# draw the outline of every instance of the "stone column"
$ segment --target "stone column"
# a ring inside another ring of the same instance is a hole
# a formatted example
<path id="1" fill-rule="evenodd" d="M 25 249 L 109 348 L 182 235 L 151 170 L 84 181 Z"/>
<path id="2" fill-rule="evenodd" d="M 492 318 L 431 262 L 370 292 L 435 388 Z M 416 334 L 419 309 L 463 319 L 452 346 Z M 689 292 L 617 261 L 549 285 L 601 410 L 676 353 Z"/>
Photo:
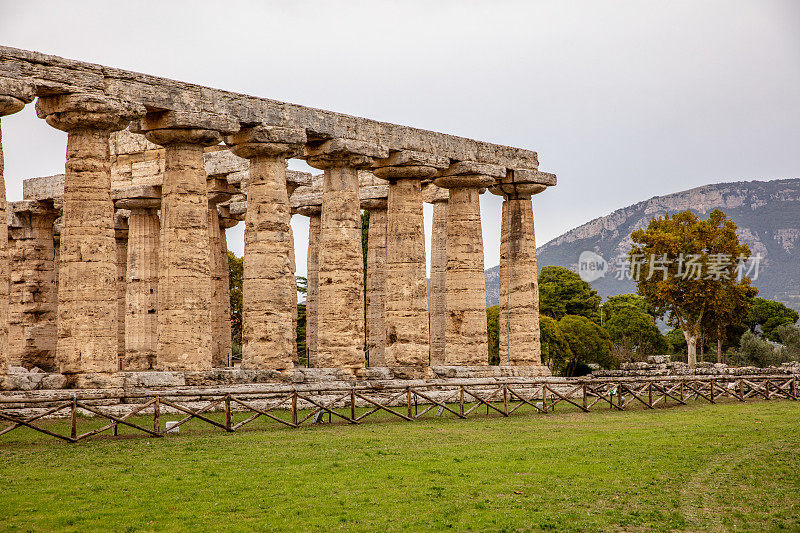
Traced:
<path id="1" fill-rule="evenodd" d="M 235 154 L 250 160 L 249 180 L 247 184 L 247 206 L 245 234 L 243 297 L 243 368 L 285 370 L 293 367 L 296 349 L 294 324 L 297 302 L 295 281 L 290 259 L 290 209 L 286 180 L 286 159 L 297 153 L 305 142 L 305 131 L 266 126 L 245 129 L 227 139 Z"/>
<path id="2" fill-rule="evenodd" d="M 57 303 L 54 234 L 53 223 L 60 213 L 53 207 L 52 202 L 34 201 L 16 202 L 10 218 L 9 234 L 11 238 L 9 242 L 10 276 L 8 357 L 10 365 L 30 368 L 37 367 L 49 372 L 58 372 L 55 360 L 56 342 L 57 335 L 56 326 Z"/>
<path id="3" fill-rule="evenodd" d="M 143 107 L 105 96 L 90 93 L 40 97 L 36 106 L 38 115 L 50 125 L 68 133 L 62 224 L 60 239 L 56 360 L 61 373 L 100 372 L 115 372 L 118 368 L 116 256 L 114 230 L 114 210 L 111 195 L 109 148 L 109 133 L 125 128 L 133 117 L 144 112 Z"/>
<path id="4" fill-rule="evenodd" d="M 221 226 L 216 203 L 210 202 L 208 212 L 209 248 L 211 284 L 211 317 L 212 339 L 212 366 L 216 368 L 223 368 L 228 366 L 230 355 L 230 336 L 228 331 L 227 343 L 225 337 L 225 323 L 229 321 L 229 315 L 225 316 L 224 287 L 228 279 L 227 260 L 227 255 L 223 258 L 221 253 L 224 236 L 224 230 Z"/>
<path id="5" fill-rule="evenodd" d="M 220 218 L 220 228 L 217 266 L 221 275 L 219 276 L 217 290 L 219 309 L 218 308 L 219 318 L 218 331 L 219 339 L 220 353 L 225 355 L 224 367 L 232 367 L 231 311 L 230 296 L 230 282 L 228 248 L 227 244 L 226 229 L 235 226 L 239 221 L 230 218 L 226 219 Z"/>
<path id="6" fill-rule="evenodd" d="M 293 231 L 291 225 L 291 219 L 292 213 L 290 208 L 289 215 L 289 232 L 288 236 L 289 242 L 289 268 L 291 273 L 294 290 L 294 294 L 293 319 L 293 326 L 292 331 L 294 331 L 293 352 L 293 362 L 295 366 L 299 366 L 299 358 L 296 335 L 298 319 L 296 280 L 296 261 Z M 300 173 L 292 173 L 291 176 L 287 170 L 286 177 L 287 201 L 289 201 L 296 188 L 304 183 L 295 179 L 295 175 Z"/>
<path id="7" fill-rule="evenodd" d="M 369 211 L 369 220 L 367 248 L 365 293 L 366 307 L 366 329 L 367 349 L 369 366 L 376 367 L 387 366 L 385 355 L 386 337 L 385 311 L 386 279 L 387 200 L 375 199 L 361 205 Z"/>
<path id="8" fill-rule="evenodd" d="M 2 144 L 2 128 L 0 123 L 0 374 L 5 373 L 9 363 L 8 359 L 9 285 L 8 218 L 4 172 L 4 160 Z M 18 81 L 4 78 L 0 83 L 0 117 L 16 113 L 22 110 L 26 104 L 33 100 L 34 94 L 31 87 Z"/>
<path id="9" fill-rule="evenodd" d="M 447 307 L 445 361 L 447 365 L 481 366 L 488 365 L 488 352 L 483 252 L 479 198 L 480 190 L 492 184 L 495 178 L 505 174 L 505 168 L 471 162 L 459 162 L 452 166 L 433 182 L 438 186 L 449 189 L 446 247 L 447 256 L 446 277 L 446 303 Z"/>
<path id="10" fill-rule="evenodd" d="M 374 171 L 376 176 L 389 181 L 387 208 L 386 273 L 385 285 L 386 289 L 386 366 L 397 367 L 426 367 L 429 363 L 429 323 L 427 298 L 425 244 L 421 180 L 430 178 L 449 165 L 449 160 L 418 152 L 403 151 L 394 153 L 387 159 L 378 162 L 379 167 Z"/>
<path id="11" fill-rule="evenodd" d="M 444 198 L 433 201 L 433 211 L 431 239 L 430 288 L 430 329 L 431 365 L 445 365 L 446 301 L 446 294 L 445 285 L 447 258 L 446 251 L 447 196 Z"/>
<path id="12" fill-rule="evenodd" d="M 324 175 L 319 257 L 318 355 L 319 366 L 357 369 L 365 367 L 363 255 L 361 241 L 361 226 L 358 169 L 370 166 L 376 157 L 388 157 L 388 151 L 380 147 L 359 141 L 339 138 L 327 141 L 320 146 L 307 150 L 308 161 L 311 166 L 325 170 Z"/>
<path id="13" fill-rule="evenodd" d="M 117 277 L 117 343 L 118 369 L 122 370 L 122 365 L 125 354 L 125 332 L 127 265 L 128 229 L 128 222 L 127 218 L 130 213 L 126 210 L 118 210 L 115 214 L 115 229 L 116 251 Z"/>
<path id="14" fill-rule="evenodd" d="M 516 171 L 508 178 L 504 178 L 496 185 L 490 188 L 491 192 L 503 197 L 501 228 L 501 249 L 499 279 L 499 321 L 500 365 L 541 366 L 541 358 L 539 319 L 539 303 L 532 195 L 543 191 L 546 187 L 545 183 L 555 179 L 554 175 L 529 171 Z"/>
<path id="15" fill-rule="evenodd" d="M 149 115 L 132 127 L 133 131 L 146 134 L 147 140 L 165 147 L 165 165 L 162 188 L 161 231 L 159 244 L 158 331 L 157 370 L 208 370 L 212 369 L 211 283 L 208 218 L 207 180 L 203 156 L 203 149 L 221 142 L 223 133 L 229 133 L 238 129 L 238 123 L 228 117 L 195 113 L 169 112 Z"/>
<path id="16" fill-rule="evenodd" d="M 127 255 L 125 333 L 125 352 L 121 366 L 122 370 L 139 371 L 156 369 L 156 357 L 158 346 L 158 272 L 160 221 L 158 215 L 160 199 L 146 199 L 142 198 L 126 202 L 130 209 Z"/>
<path id="17" fill-rule="evenodd" d="M 306 332 L 307 366 L 311 368 L 318 366 L 317 357 L 318 343 L 317 339 L 318 323 L 318 303 L 319 281 L 318 263 L 319 239 L 321 224 L 321 206 L 308 206 L 300 209 L 300 213 L 309 217 L 309 240 L 307 252 L 307 283 L 306 306 Z"/>

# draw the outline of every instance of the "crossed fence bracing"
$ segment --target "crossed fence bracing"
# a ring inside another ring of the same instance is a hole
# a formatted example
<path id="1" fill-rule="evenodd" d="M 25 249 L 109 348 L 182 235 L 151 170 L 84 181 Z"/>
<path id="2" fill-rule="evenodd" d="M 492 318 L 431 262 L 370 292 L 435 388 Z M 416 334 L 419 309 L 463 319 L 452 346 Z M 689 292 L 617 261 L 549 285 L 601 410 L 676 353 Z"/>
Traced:
<path id="1" fill-rule="evenodd" d="M 227 432 L 236 432 L 262 417 L 287 427 L 294 428 L 336 418 L 350 424 L 359 424 L 380 412 L 407 422 L 446 416 L 464 419 L 485 413 L 508 417 L 524 408 L 545 414 L 553 412 L 558 404 L 568 404 L 580 411 L 586 412 L 603 408 L 624 411 L 633 405 L 649 409 L 686 404 L 691 401 L 714 403 L 723 400 L 737 401 L 785 399 L 797 401 L 797 376 L 618 378 L 559 380 L 516 380 L 507 382 L 433 383 L 410 385 L 358 385 L 346 388 L 317 387 L 291 391 L 276 395 L 275 389 L 251 390 L 244 392 L 204 392 L 198 400 L 198 392 L 166 391 L 162 393 L 86 394 L 76 393 L 69 399 L 25 399 L 0 396 L 0 420 L 9 424 L 0 430 L 0 437 L 17 429 L 28 428 L 51 437 L 74 443 L 105 432 L 117 433 L 119 426 L 130 427 L 145 436 L 160 438 L 191 420 L 203 422 L 211 428 Z M 68 435 L 41 425 L 45 420 L 66 415 L 70 421 Z M 78 426 L 86 423 L 86 416 L 108 420 L 105 425 L 81 433 Z M 104 402 L 116 400 L 121 404 L 129 404 L 130 410 L 123 415 L 112 407 L 93 404 L 98 401 Z M 184 415 L 167 429 L 161 427 L 162 415 Z M 135 415 L 141 418 L 152 415 L 151 428 L 136 422 Z M 216 420 L 209 416 L 213 412 L 224 413 L 224 421 Z M 26 416 L 18 412 L 25 408 L 37 412 Z M 246 417 L 234 423 L 234 414 Z"/>

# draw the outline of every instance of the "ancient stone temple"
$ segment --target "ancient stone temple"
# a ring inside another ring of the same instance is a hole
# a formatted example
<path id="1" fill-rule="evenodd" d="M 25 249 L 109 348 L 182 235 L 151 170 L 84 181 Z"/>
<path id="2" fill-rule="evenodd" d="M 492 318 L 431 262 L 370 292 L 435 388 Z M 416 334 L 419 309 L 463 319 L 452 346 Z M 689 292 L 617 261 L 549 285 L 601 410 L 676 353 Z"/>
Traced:
<path id="1" fill-rule="evenodd" d="M 0 47 L 0 118 L 32 105 L 47 125 L 68 132 L 64 174 L 25 180 L 23 201 L 6 204 L 0 143 L 0 372 L 22 367 L 62 375 L 66 386 L 114 385 L 146 375 L 218 376 L 227 371 L 227 380 L 282 379 L 299 371 L 367 379 L 377 376 L 400 378 L 466 377 L 502 371 L 509 375 L 548 375 L 540 357 L 537 277 L 532 196 L 556 184 L 555 175 L 539 171 L 535 152 L 259 98 L 7 47 Z M 500 367 L 488 368 L 482 228 L 479 198 L 486 190 L 503 197 L 500 269 Z M 226 229 L 244 222 L 243 339 L 241 368 L 232 369 Z M 295 241 L 290 224 L 293 214 L 308 217 L 306 353 L 297 354 L 296 335 Z M 429 264 L 426 255 L 423 204 L 433 205 Z M 301 159 L 321 172 L 315 175 L 286 169 L 289 159 Z M 361 211 L 371 213 L 366 258 L 361 245 Z"/>

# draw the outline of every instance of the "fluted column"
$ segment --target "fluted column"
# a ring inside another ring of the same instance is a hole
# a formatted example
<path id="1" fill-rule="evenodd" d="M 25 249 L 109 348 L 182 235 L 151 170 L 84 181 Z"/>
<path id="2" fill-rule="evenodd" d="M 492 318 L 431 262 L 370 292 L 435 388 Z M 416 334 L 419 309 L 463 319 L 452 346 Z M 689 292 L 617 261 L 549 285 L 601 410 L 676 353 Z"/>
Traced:
<path id="1" fill-rule="evenodd" d="M 433 201 L 433 210 L 431 238 L 430 283 L 430 365 L 445 365 L 446 303 L 446 296 L 445 285 L 447 258 L 446 250 L 447 220 L 447 195 Z"/>
<path id="2" fill-rule="evenodd" d="M 161 230 L 159 245 L 158 332 L 157 370 L 210 370 L 212 366 L 211 297 L 211 260 L 209 244 L 207 181 L 203 156 L 204 147 L 218 144 L 222 139 L 222 134 L 234 131 L 239 127 L 236 122 L 224 116 L 187 113 L 167 112 L 148 116 L 131 128 L 137 132 L 146 133 L 147 140 L 165 147 L 165 164 L 162 189 Z"/>
<path id="3" fill-rule="evenodd" d="M 294 366 L 296 332 L 293 327 L 297 301 L 295 281 L 290 259 L 290 219 L 291 215 L 286 182 L 286 159 L 298 152 L 305 141 L 305 131 L 263 126 L 245 129 L 227 139 L 235 154 L 250 160 L 249 180 L 247 184 L 247 210 L 245 224 L 244 274 L 243 287 L 243 368 L 285 370 Z"/>
<path id="4" fill-rule="evenodd" d="M 380 147 L 355 140 L 336 138 L 308 151 L 308 161 L 311 166 L 325 170 L 324 174 L 319 259 L 318 354 L 319 366 L 356 369 L 365 367 L 363 255 L 361 241 L 361 224 L 358 169 L 370 166 L 374 157 L 388 157 L 388 152 Z"/>
<path id="5" fill-rule="evenodd" d="M 118 369 L 122 371 L 122 365 L 125 354 L 125 327 L 127 280 L 128 215 L 127 211 L 118 210 L 115 214 L 116 263 L 117 267 L 117 343 Z"/>
<path id="6" fill-rule="evenodd" d="M 4 176 L 4 159 L 2 143 L 2 127 L 0 123 L 0 374 L 5 373 L 9 363 L 9 345 L 8 341 L 9 329 L 9 274 L 8 219 L 5 181 Z M 21 111 L 25 105 L 33 100 L 34 95 L 31 87 L 15 80 L 3 79 L 0 83 L 0 118 Z"/>
<path id="7" fill-rule="evenodd" d="M 114 210 L 111 195 L 109 148 L 109 133 L 125 128 L 133 117 L 144 112 L 143 107 L 100 95 L 74 94 L 39 98 L 36 112 L 52 126 L 68 133 L 62 224 L 60 240 L 56 361 L 62 373 L 94 372 L 112 372 L 118 369 L 116 254 L 114 230 Z"/>
<path id="8" fill-rule="evenodd" d="M 226 342 L 225 333 L 225 321 L 229 322 L 230 317 L 225 315 L 224 288 L 228 279 L 227 262 L 227 255 L 223 258 L 221 254 L 222 244 L 224 237 L 224 230 L 221 226 L 216 203 L 210 201 L 208 213 L 209 247 L 211 286 L 211 317 L 212 339 L 212 366 L 216 368 L 227 367 L 229 360 L 230 338 L 229 331 Z"/>
<path id="9" fill-rule="evenodd" d="M 367 349 L 369 366 L 378 367 L 387 365 L 385 356 L 386 336 L 385 311 L 386 285 L 386 255 L 387 221 L 386 200 L 370 200 L 366 208 L 369 212 L 369 221 L 367 247 L 365 292 L 366 306 L 366 329 Z"/>
<path id="10" fill-rule="evenodd" d="M 498 184 L 490 188 L 491 192 L 503 197 L 501 229 L 501 247 L 499 279 L 499 327 L 500 365 L 536 366 L 541 365 L 538 282 L 532 201 L 532 196 L 546 189 L 545 183 L 555 183 L 555 175 L 533 171 L 516 171 L 513 175 L 501 180 Z"/>
<path id="11" fill-rule="evenodd" d="M 437 186 L 449 189 L 446 247 L 447 256 L 446 279 L 446 303 L 447 307 L 445 361 L 447 365 L 481 366 L 488 365 L 488 354 L 483 251 L 479 197 L 481 190 L 494 182 L 493 174 L 497 175 L 501 173 L 500 167 L 470 162 L 459 162 L 450 167 L 443 176 L 434 180 Z"/>
<path id="12" fill-rule="evenodd" d="M 220 366 L 227 367 L 232 366 L 231 358 L 232 354 L 231 323 L 230 292 L 229 262 L 226 229 L 236 224 L 230 224 L 232 218 L 225 221 L 219 219 L 220 232 L 218 242 L 216 266 L 218 270 L 216 293 L 218 306 L 217 339 Z"/>
<path id="13" fill-rule="evenodd" d="M 158 272 L 160 221 L 158 215 L 160 200 L 154 199 L 140 201 L 130 208 L 127 257 L 125 333 L 125 352 L 121 366 L 122 370 L 140 371 L 155 369 L 158 344 Z"/>
<path id="14" fill-rule="evenodd" d="M 387 366 L 396 367 L 412 366 L 424 367 L 429 365 L 429 327 L 426 274 L 425 242 L 421 180 L 435 176 L 440 168 L 448 167 L 449 160 L 418 152 L 403 151 L 394 153 L 388 158 L 377 163 L 379 167 L 374 171 L 376 176 L 389 181 L 387 209 L 386 271 L 385 354 Z"/>
<path id="15" fill-rule="evenodd" d="M 54 236 L 53 224 L 59 213 L 50 202 L 19 202 L 16 207 L 9 230 L 10 283 L 8 352 L 9 364 L 28 368 L 37 367 L 49 372 L 58 372 L 55 357 L 57 333 L 56 328 L 57 300 Z"/>
<path id="16" fill-rule="evenodd" d="M 292 330 L 294 332 L 293 351 L 292 359 L 295 366 L 299 366 L 299 357 L 296 336 L 298 321 L 296 269 L 296 264 L 295 247 L 293 230 L 291 226 L 291 221 L 292 213 L 290 208 L 289 215 L 289 232 L 288 236 L 289 242 L 289 269 L 291 273 L 294 290 L 294 304 L 292 310 L 293 323 Z M 301 183 L 293 179 L 290 179 L 287 172 L 286 189 L 287 187 L 287 201 L 290 201 L 291 196 Z"/>
<path id="17" fill-rule="evenodd" d="M 307 251 L 307 282 L 306 305 L 306 335 L 307 365 L 310 369 L 318 365 L 317 357 L 318 305 L 319 281 L 318 261 L 319 241 L 321 222 L 321 209 L 318 205 L 301 208 L 300 213 L 309 217 L 309 239 Z"/>

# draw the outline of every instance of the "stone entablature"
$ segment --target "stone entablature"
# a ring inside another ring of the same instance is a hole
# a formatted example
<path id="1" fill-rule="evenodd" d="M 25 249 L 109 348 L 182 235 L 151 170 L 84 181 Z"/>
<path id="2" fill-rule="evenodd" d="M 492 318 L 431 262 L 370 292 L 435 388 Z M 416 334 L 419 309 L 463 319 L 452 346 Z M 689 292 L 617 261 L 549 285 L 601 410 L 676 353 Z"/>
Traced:
<path id="1" fill-rule="evenodd" d="M 510 170 L 536 170 L 538 166 L 537 153 L 532 151 L 473 140 L 461 137 L 357 117 L 264 98 L 260 98 L 168 79 L 31 51 L 2 46 L 0 50 L 0 77 L 23 81 L 33 86 L 36 96 L 76 93 L 97 93 L 142 104 L 151 112 L 166 110 L 217 116 L 243 124 L 263 124 L 305 130 L 310 143 L 320 143 L 329 139 L 340 138 L 373 143 L 389 151 L 408 150 L 430 153 L 456 161 L 474 161 L 500 165 Z"/>

